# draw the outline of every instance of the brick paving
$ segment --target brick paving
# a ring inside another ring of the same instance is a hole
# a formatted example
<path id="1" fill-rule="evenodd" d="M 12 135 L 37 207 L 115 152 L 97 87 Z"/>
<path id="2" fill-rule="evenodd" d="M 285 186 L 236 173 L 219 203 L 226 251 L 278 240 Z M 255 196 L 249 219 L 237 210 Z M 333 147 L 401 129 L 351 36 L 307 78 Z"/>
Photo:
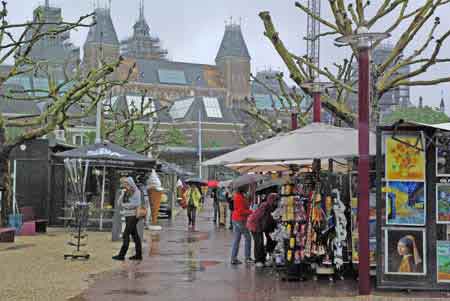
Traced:
<path id="1" fill-rule="evenodd" d="M 198 229 L 194 232 L 187 230 L 185 213 L 180 214 L 173 223 L 164 222 L 163 231 L 158 235 L 153 235 L 142 264 L 125 263 L 116 271 L 102 275 L 82 294 L 71 301 L 150 300 L 154 301 L 161 300 L 167 301 L 176 300 L 209 300 L 213 301 L 238 300 L 340 300 L 371 301 L 442 300 L 450 300 L 450 295 L 442 292 L 416 292 L 412 293 L 402 292 L 386 292 L 374 291 L 373 295 L 365 297 L 357 296 L 357 282 L 352 279 L 330 283 L 327 279 L 311 280 L 303 282 L 286 282 L 277 278 L 277 273 L 269 269 L 255 270 L 254 266 L 241 265 L 236 267 L 229 264 L 229 257 L 232 235 L 230 230 L 214 226 L 210 220 L 210 210 L 205 210 L 199 216 Z M 244 250 L 241 245 L 241 255 Z"/>

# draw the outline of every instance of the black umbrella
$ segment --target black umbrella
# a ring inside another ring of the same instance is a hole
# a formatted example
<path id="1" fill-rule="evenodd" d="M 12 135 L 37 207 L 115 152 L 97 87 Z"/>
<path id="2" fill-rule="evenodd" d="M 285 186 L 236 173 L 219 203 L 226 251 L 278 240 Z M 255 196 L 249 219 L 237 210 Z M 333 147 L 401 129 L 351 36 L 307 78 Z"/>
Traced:
<path id="1" fill-rule="evenodd" d="M 89 161 L 92 165 L 111 166 L 117 166 L 129 168 L 139 168 L 150 169 L 155 167 L 156 160 L 134 152 L 115 144 L 107 142 L 103 142 L 90 145 L 84 146 L 71 150 L 54 154 L 54 157 L 61 160 L 67 158 L 79 159 Z"/>
<path id="2" fill-rule="evenodd" d="M 243 186 L 252 184 L 257 183 L 265 179 L 266 177 L 261 175 L 253 174 L 246 174 L 239 177 L 232 181 L 231 186 L 235 189 Z"/>
<path id="3" fill-rule="evenodd" d="M 260 185 L 257 186 L 256 190 L 257 192 L 265 190 L 269 188 L 277 187 L 281 186 L 281 183 L 275 182 L 269 181 L 271 182 L 264 183 Z"/>
<path id="4" fill-rule="evenodd" d="M 208 182 L 199 178 L 189 178 L 184 182 L 187 184 L 194 184 L 202 186 L 207 186 Z"/>

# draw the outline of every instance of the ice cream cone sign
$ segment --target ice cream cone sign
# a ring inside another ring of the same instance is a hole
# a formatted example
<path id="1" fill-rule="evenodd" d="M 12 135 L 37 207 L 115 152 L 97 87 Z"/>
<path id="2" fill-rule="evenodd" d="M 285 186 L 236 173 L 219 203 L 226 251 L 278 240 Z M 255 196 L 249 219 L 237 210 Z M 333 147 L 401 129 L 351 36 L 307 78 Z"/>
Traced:
<path id="1" fill-rule="evenodd" d="M 157 225 L 158 223 L 159 210 L 162 196 L 163 194 L 163 187 L 162 187 L 160 179 L 155 170 L 152 170 L 152 172 L 149 179 L 147 184 L 148 194 L 150 197 L 150 202 L 152 221 L 151 220 L 152 225 Z"/>

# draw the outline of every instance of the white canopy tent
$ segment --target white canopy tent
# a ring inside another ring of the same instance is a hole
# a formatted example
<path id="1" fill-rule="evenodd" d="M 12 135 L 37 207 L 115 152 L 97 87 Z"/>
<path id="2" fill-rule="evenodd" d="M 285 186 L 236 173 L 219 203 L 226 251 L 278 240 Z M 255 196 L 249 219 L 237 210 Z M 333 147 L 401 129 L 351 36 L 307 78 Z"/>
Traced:
<path id="1" fill-rule="evenodd" d="M 225 165 L 227 167 L 236 171 L 240 173 L 259 173 L 278 172 L 282 172 L 291 170 L 291 166 L 294 165 L 300 168 L 300 170 L 311 171 L 312 169 L 313 160 L 296 160 L 292 161 L 275 161 L 253 162 L 249 162 L 233 163 Z M 334 170 L 340 172 L 346 172 L 348 167 L 346 163 L 340 162 L 334 166 Z M 322 169 L 328 169 L 328 161 L 322 161 Z"/>
<path id="2" fill-rule="evenodd" d="M 351 128 L 343 128 L 321 123 L 313 123 L 304 127 L 242 148 L 207 161 L 202 164 L 206 166 L 223 165 L 231 167 L 238 167 L 242 169 L 250 164 L 262 166 L 267 164 L 274 166 L 302 165 L 302 163 L 310 164 L 312 159 L 344 159 L 358 157 L 358 130 Z M 376 155 L 376 134 L 370 133 L 370 155 Z"/>

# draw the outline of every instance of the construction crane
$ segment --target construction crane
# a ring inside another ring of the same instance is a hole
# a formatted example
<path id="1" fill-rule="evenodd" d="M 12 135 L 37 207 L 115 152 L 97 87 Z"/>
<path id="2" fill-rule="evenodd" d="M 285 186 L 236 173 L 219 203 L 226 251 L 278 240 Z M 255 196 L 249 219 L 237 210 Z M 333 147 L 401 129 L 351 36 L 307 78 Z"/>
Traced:
<path id="1" fill-rule="evenodd" d="M 320 38 L 317 37 L 320 35 L 320 22 L 315 18 L 311 17 L 311 15 L 308 15 L 307 24 L 307 55 L 311 60 L 313 64 L 317 67 L 319 67 L 320 59 Z M 321 4 L 320 0 L 308 0 L 308 9 L 315 15 L 320 17 L 321 13 Z M 313 76 L 315 81 L 318 81 L 319 73 L 315 70 L 313 70 Z"/>
<path id="2" fill-rule="evenodd" d="M 312 90 L 314 102 L 313 109 L 313 122 L 321 122 L 321 115 L 320 92 L 321 89 L 319 81 L 319 74 L 318 69 L 320 66 L 320 22 L 315 18 L 308 14 L 307 25 L 307 55 L 311 62 L 318 68 L 312 70 L 313 79 L 313 83 Z M 321 13 L 321 0 L 308 0 L 308 8 L 313 15 L 320 17 Z"/>

